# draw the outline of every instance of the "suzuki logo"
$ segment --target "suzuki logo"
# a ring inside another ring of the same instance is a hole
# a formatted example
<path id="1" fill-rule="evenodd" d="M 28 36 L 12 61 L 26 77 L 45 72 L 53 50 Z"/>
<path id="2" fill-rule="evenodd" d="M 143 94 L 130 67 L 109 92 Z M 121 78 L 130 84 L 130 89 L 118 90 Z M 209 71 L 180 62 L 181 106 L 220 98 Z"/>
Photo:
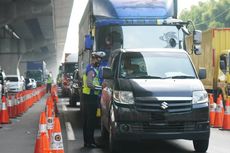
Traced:
<path id="1" fill-rule="evenodd" d="M 166 109 L 168 108 L 168 103 L 166 102 L 162 102 L 161 104 L 161 108 L 165 110 Z"/>

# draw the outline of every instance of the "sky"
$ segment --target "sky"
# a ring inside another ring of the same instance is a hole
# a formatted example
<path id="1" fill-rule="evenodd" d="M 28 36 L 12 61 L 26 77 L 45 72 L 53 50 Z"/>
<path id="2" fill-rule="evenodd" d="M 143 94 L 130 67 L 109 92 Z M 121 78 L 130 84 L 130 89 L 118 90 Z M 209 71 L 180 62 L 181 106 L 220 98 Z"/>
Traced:
<path id="1" fill-rule="evenodd" d="M 64 50 L 64 52 L 71 53 L 77 53 L 78 51 L 78 26 L 83 13 L 85 8 L 88 1 L 89 0 L 74 0 L 74 2 L 70 19 L 70 21 L 67 36 L 65 45 Z M 197 5 L 199 1 L 200 1 L 204 2 L 208 0 L 178 0 L 178 16 L 181 11 L 181 10 L 186 9 L 191 9 L 189 8 L 193 5 Z"/>

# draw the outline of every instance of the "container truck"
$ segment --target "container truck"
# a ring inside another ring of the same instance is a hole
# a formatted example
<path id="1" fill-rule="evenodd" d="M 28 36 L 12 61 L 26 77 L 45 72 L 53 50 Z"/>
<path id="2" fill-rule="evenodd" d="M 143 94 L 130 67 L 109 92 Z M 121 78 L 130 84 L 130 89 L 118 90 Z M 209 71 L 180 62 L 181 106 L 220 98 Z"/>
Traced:
<path id="1" fill-rule="evenodd" d="M 199 45 L 200 43 L 200 36 L 201 32 L 195 29 L 191 21 L 182 21 L 177 18 L 177 0 L 157 0 L 159 1 L 145 0 L 140 1 L 132 0 L 89 0 L 79 25 L 79 51 L 78 55 L 79 83 L 82 84 L 82 79 L 85 67 L 90 63 L 90 55 L 92 51 L 103 51 L 107 54 L 104 60 L 107 60 L 112 50 L 120 48 L 169 48 L 186 49 L 185 43 L 185 36 L 193 33 L 193 50 L 196 54 L 200 53 Z M 192 24 L 193 30 L 190 33 L 186 27 Z M 109 39 L 111 42 L 108 47 L 107 43 Z"/>
<path id="2" fill-rule="evenodd" d="M 201 46 L 202 54 L 197 56 L 197 55 L 192 54 L 190 55 L 197 70 L 201 67 L 202 67 L 206 68 L 207 72 L 207 78 L 203 80 L 202 81 L 204 85 L 204 86 L 208 93 L 212 93 L 214 96 L 214 101 L 216 102 L 218 96 L 222 94 L 223 100 L 224 102 L 230 95 L 230 82 L 229 78 L 230 64 L 230 30 L 229 28 L 213 28 L 215 29 L 210 29 L 202 33 L 202 42 Z M 191 50 L 192 46 L 192 38 L 191 36 L 186 39 L 188 50 Z"/>
<path id="3" fill-rule="evenodd" d="M 177 0 L 170 0 L 166 1 L 162 0 L 153 3 L 152 1 L 148 0 L 141 1 L 127 0 L 122 1 L 112 0 L 89 0 L 79 25 L 79 51 L 78 56 L 79 84 L 82 85 L 82 79 L 85 67 L 90 63 L 90 55 L 92 51 L 103 51 L 107 54 L 104 60 L 107 60 L 112 50 L 119 48 L 171 48 L 186 49 L 185 43 L 185 36 L 190 34 L 186 27 L 189 25 L 193 25 L 193 23 L 189 21 L 185 22 L 177 19 Z M 193 34 L 193 51 L 197 54 L 199 54 L 200 32 L 194 29 Z M 109 48 L 106 44 L 108 37 L 112 42 Z"/>
<path id="4" fill-rule="evenodd" d="M 41 86 L 41 85 L 45 84 L 45 81 L 47 77 L 47 72 L 46 65 L 45 61 L 22 61 L 24 62 L 20 62 L 19 69 L 20 73 L 26 78 L 34 78 L 37 82 L 37 86 Z"/>
<path id="5" fill-rule="evenodd" d="M 177 19 L 177 0 L 159 0 L 155 1 L 149 0 L 144 0 L 140 1 L 134 0 L 89 0 L 79 26 L 79 45 L 78 62 L 79 70 L 78 74 L 79 84 L 82 85 L 82 78 L 85 71 L 86 65 L 90 63 L 90 56 L 93 51 L 104 51 L 106 55 L 103 60 L 107 60 L 109 64 L 109 71 L 114 70 L 113 73 L 107 73 L 107 78 L 103 71 L 104 78 L 109 80 L 107 85 L 114 85 L 111 89 L 103 88 L 102 95 L 104 90 L 108 89 L 113 100 L 105 104 L 107 111 L 101 112 L 102 117 L 109 117 L 101 119 L 102 124 L 101 134 L 107 133 L 109 137 L 109 147 L 111 152 L 116 151 L 116 147 L 121 141 L 132 137 L 132 140 L 147 139 L 152 139 L 156 138 L 161 139 L 188 139 L 193 140 L 195 151 L 204 152 L 208 149 L 210 128 L 209 126 L 208 107 L 207 94 L 202 85 L 198 79 L 198 76 L 195 71 L 193 76 L 184 76 L 179 67 L 176 74 L 173 72 L 178 68 L 165 65 L 164 69 L 168 68 L 169 74 L 182 75 L 177 77 L 165 78 L 157 76 L 147 76 L 143 79 L 145 76 L 134 78 L 123 78 L 119 75 L 120 71 L 122 54 L 127 50 L 133 51 L 134 47 L 139 50 L 136 54 L 140 55 L 147 48 L 151 51 L 164 49 L 164 52 L 153 55 L 164 56 L 173 59 L 175 55 L 173 49 L 182 50 L 186 50 L 185 36 L 192 34 L 192 51 L 196 54 L 200 54 L 201 32 L 195 29 L 191 21 L 182 21 Z M 188 84 L 190 79 L 195 79 L 195 82 L 199 82 L 196 87 Z M 189 110 L 181 111 L 180 106 L 189 106 Z M 82 103 L 82 88 L 80 88 L 80 106 Z M 137 105 L 145 106 L 145 110 L 137 109 Z M 189 61 L 184 67 L 189 66 L 192 71 L 194 70 Z M 202 100 L 200 104 L 195 105 L 197 99 Z M 158 82 L 166 82 L 171 85 L 163 85 Z M 139 58 L 135 57 L 133 63 L 138 62 Z M 188 25 L 194 28 L 191 30 L 187 29 Z M 158 64 L 156 69 L 160 69 L 162 65 Z M 146 108 L 152 105 L 153 109 Z M 139 88 L 143 96 L 138 92 Z M 137 125 L 132 122 L 138 121 Z M 189 60 L 186 54 L 186 60 L 191 61 Z M 186 90 L 190 93 L 183 93 Z M 182 51 L 184 56 L 186 51 Z M 205 75 L 205 70 L 201 71 Z M 185 81 L 188 86 L 184 86 Z M 132 104 L 127 104 L 131 100 Z M 137 128 L 134 132 L 132 128 Z M 150 64 L 155 62 L 148 61 Z M 178 59 L 181 57 L 178 53 Z M 173 112 L 169 111 L 173 108 Z M 119 115 L 120 111 L 123 114 Z M 101 97 L 101 104 L 103 102 Z M 169 132 L 173 129 L 175 131 Z"/>

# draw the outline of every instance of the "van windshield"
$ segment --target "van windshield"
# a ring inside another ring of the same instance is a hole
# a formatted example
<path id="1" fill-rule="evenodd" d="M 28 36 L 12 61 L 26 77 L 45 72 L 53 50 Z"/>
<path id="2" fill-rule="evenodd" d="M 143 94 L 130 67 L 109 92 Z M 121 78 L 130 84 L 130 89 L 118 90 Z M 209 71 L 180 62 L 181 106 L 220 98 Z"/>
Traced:
<path id="1" fill-rule="evenodd" d="M 119 76 L 123 78 L 143 78 L 164 79 L 182 79 L 197 78 L 196 75 L 195 71 L 187 55 L 183 53 L 173 52 L 169 54 L 164 52 L 165 53 L 159 52 L 126 52 L 128 53 L 123 53 L 121 57 L 121 64 L 119 72 Z"/>
<path id="2" fill-rule="evenodd" d="M 6 80 L 9 81 L 14 82 L 18 82 L 18 80 L 19 82 L 18 77 L 6 77 Z"/>

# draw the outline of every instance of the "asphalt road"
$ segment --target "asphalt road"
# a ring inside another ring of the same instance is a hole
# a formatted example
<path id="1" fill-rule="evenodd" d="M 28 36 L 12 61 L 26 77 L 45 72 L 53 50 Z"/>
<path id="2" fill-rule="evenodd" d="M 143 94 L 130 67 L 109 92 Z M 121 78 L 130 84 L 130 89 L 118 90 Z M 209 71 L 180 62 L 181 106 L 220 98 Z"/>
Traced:
<path id="1" fill-rule="evenodd" d="M 41 101 L 35 104 L 25 113 L 20 117 L 13 119 L 11 124 L 3 125 L 0 129 L 0 153 L 33 153 L 35 141 L 38 129 L 38 123 L 40 114 L 45 108 L 46 95 Z M 100 132 L 99 125 L 95 132 L 96 141 L 103 144 L 103 148 L 88 149 L 83 147 L 83 140 L 81 120 L 81 114 L 78 108 L 68 107 L 68 99 L 60 98 L 58 103 L 60 122 L 61 120 L 62 134 L 64 142 L 64 147 L 65 153 L 108 153 L 108 146 L 107 141 L 103 142 L 100 137 Z M 182 140 L 171 140 L 169 141 L 163 141 L 141 142 L 122 142 L 120 145 L 120 153 L 194 153 L 192 141 Z M 213 129 L 212 127 L 211 132 L 210 144 L 207 153 L 230 153 L 230 131 L 222 131 L 218 129 Z"/>
<path id="2" fill-rule="evenodd" d="M 96 129 L 95 134 L 96 141 L 104 145 L 103 148 L 88 149 L 83 147 L 83 140 L 81 120 L 81 114 L 78 108 L 68 107 L 68 99 L 60 99 L 59 108 L 62 118 L 62 124 L 68 123 L 67 131 L 74 131 L 70 134 L 67 134 L 71 137 L 75 139 L 69 140 L 66 132 L 63 132 L 63 136 L 65 140 L 65 151 L 69 153 L 108 153 L 108 144 L 100 139 L 100 128 Z M 177 153 L 195 153 L 192 141 L 186 140 L 176 140 L 160 141 L 158 140 L 150 142 L 122 142 L 120 145 L 120 153 Z M 230 153 L 230 131 L 224 131 L 217 129 L 211 128 L 211 134 L 209 147 L 207 153 Z M 68 127 L 73 127 L 71 129 Z M 72 132 L 67 132 L 70 133 Z"/>
<path id="3" fill-rule="evenodd" d="M 34 146 L 38 130 L 40 113 L 45 110 L 45 104 L 47 96 L 44 96 L 40 101 L 36 103 L 26 112 L 21 116 L 11 120 L 11 124 L 0 125 L 3 127 L 1 128 L 0 129 L 0 153 L 33 153 L 34 151 Z"/>

